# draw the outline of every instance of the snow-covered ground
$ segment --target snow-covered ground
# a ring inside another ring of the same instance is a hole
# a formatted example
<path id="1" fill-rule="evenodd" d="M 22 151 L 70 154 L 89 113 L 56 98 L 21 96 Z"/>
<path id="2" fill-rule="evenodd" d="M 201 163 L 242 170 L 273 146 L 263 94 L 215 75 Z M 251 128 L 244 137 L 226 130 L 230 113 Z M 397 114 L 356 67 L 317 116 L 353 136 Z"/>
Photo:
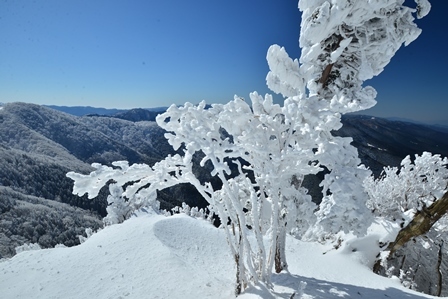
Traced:
<path id="1" fill-rule="evenodd" d="M 121 224 L 109 226 L 92 236 L 79 246 L 74 247 L 27 251 L 21 252 L 12 258 L 0 262 L 0 299 L 25 298 L 40 298 L 44 299 L 59 298 L 124 298 L 233 298 L 235 273 L 233 260 L 223 231 L 215 228 L 206 221 L 198 220 L 182 214 L 170 217 L 163 216 L 148 212 L 128 220 Z M 344 246 L 338 250 L 319 244 L 302 242 L 289 237 L 287 241 L 287 255 L 290 272 L 273 275 L 274 291 L 269 293 L 263 286 L 250 287 L 240 298 L 290 298 L 293 293 L 300 289 L 301 281 L 306 283 L 303 298 L 373 298 L 406 298 L 413 299 L 433 297 L 408 290 L 401 286 L 397 280 L 384 278 L 373 274 L 369 267 L 372 258 L 374 237 L 368 237 Z"/>

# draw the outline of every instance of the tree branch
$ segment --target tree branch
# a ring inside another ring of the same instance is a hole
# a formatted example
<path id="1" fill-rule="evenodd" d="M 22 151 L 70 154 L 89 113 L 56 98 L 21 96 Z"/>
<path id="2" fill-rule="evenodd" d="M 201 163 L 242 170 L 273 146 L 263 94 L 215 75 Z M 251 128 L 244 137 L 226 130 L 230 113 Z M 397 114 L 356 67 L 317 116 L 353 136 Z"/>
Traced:
<path id="1" fill-rule="evenodd" d="M 328 83 L 329 76 L 334 65 L 334 63 L 330 63 L 332 64 L 328 64 L 323 71 L 322 74 L 321 78 L 319 79 L 319 83 L 321 83 L 324 88 Z M 335 44 L 330 45 L 330 49 L 328 49 L 328 50 L 331 55 L 331 51 L 332 52 L 339 48 L 340 44 L 340 43 L 343 39 L 344 38 L 340 35 L 336 35 L 336 39 L 337 39 Z M 334 38 L 335 38 L 335 36 L 333 36 L 329 39 Z"/>
<path id="2" fill-rule="evenodd" d="M 335 64 L 334 63 L 327 65 L 325 68 L 319 81 L 322 85 L 324 87 L 326 86 L 328 82 L 327 82 L 333 66 Z"/>
<path id="3" fill-rule="evenodd" d="M 394 242 L 390 243 L 388 247 L 390 251 L 390 255 L 389 256 L 399 249 L 411 239 L 418 236 L 422 235 L 428 232 L 431 228 L 441 217 L 447 213 L 448 209 L 448 191 L 442 197 L 442 198 L 436 201 L 428 207 L 424 207 L 422 210 L 418 211 L 411 222 L 404 228 L 399 232 Z"/>

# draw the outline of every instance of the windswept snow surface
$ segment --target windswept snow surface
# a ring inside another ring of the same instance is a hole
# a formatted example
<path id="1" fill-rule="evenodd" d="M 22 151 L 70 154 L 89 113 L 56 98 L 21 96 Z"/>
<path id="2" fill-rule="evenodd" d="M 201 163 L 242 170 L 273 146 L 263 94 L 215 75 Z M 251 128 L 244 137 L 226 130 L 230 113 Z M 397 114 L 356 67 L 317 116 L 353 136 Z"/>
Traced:
<path id="1" fill-rule="evenodd" d="M 0 295 L 1 299 L 26 298 L 59 299 L 74 298 L 139 298 L 233 298 L 235 271 L 224 233 L 207 222 L 182 215 L 167 217 L 148 212 L 128 220 L 121 224 L 110 226 L 95 234 L 82 244 L 75 247 L 27 251 L 19 253 L 11 259 L 0 262 Z M 290 298 L 293 293 L 300 289 L 300 282 L 306 282 L 303 298 L 405 298 L 416 299 L 433 297 L 413 292 L 402 287 L 398 281 L 378 276 L 372 273 L 367 264 L 370 264 L 363 252 L 369 252 L 368 247 L 376 245 L 373 237 L 351 243 L 345 248 L 337 250 L 314 243 L 307 243 L 289 238 L 287 244 L 287 256 L 291 273 L 284 272 L 273 276 L 274 290 L 270 292 L 263 286 L 250 287 L 240 298 Z"/>

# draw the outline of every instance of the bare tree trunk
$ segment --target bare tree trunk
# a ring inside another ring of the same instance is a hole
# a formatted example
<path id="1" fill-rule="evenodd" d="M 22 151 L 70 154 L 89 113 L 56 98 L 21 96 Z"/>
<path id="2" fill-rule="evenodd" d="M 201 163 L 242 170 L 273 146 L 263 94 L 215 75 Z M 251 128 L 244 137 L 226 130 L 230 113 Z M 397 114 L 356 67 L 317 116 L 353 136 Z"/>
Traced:
<path id="1" fill-rule="evenodd" d="M 285 248 L 286 238 L 286 231 L 284 228 L 280 228 L 280 232 L 277 236 L 276 244 L 275 257 L 275 273 L 279 273 L 283 270 L 287 270 L 288 266 L 286 260 Z"/>
<path id="2" fill-rule="evenodd" d="M 399 232 L 394 242 L 390 243 L 387 249 L 390 251 L 389 256 L 390 257 L 399 249 L 405 244 L 413 238 L 424 234 L 428 232 L 431 228 L 441 217 L 447 213 L 448 209 L 448 191 L 440 199 L 436 201 L 428 207 L 425 207 L 421 210 L 417 212 L 411 222 Z M 374 272 L 377 273 L 379 272 L 381 268 L 380 261 L 377 261 L 374 266 Z"/>
<path id="3" fill-rule="evenodd" d="M 235 254 L 235 256 L 234 257 L 237 269 L 236 274 L 236 278 L 235 295 L 237 296 L 241 294 L 243 286 L 242 285 L 241 277 L 240 260 L 239 254 Z"/>

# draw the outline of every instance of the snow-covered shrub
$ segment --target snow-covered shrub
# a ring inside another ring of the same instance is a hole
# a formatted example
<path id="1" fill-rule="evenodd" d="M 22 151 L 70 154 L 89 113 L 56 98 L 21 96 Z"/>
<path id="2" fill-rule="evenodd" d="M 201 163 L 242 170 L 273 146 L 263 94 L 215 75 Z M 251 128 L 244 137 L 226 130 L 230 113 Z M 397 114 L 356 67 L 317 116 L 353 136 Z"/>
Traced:
<path id="1" fill-rule="evenodd" d="M 175 214 L 185 214 L 191 217 L 201 219 L 207 220 L 211 222 L 213 222 L 213 218 L 214 214 L 203 209 L 199 209 L 198 207 L 191 207 L 187 204 L 183 202 L 181 207 L 177 206 L 171 209 L 172 213 Z M 171 212 L 167 214 L 171 215 Z"/>
<path id="2" fill-rule="evenodd" d="M 423 152 L 422 155 L 416 155 L 413 162 L 410 156 L 405 157 L 401 163 L 401 167 L 385 167 L 383 172 L 377 180 L 372 176 L 367 178 L 364 184 L 369 196 L 368 206 L 373 210 L 376 215 L 381 216 L 393 221 L 401 221 L 405 225 L 411 220 L 414 213 L 424 208 L 429 206 L 436 200 L 441 198 L 444 193 L 448 191 L 448 158 L 443 158 L 439 155 L 433 155 L 427 152 Z"/>
<path id="3" fill-rule="evenodd" d="M 93 232 L 92 228 L 86 228 L 85 231 L 86 237 L 82 236 L 84 235 L 79 235 L 78 237 L 81 244 L 85 242 L 88 239 L 94 234 L 94 230 Z"/>
<path id="4" fill-rule="evenodd" d="M 21 252 L 27 251 L 38 250 L 42 249 L 40 245 L 36 243 L 27 243 L 20 246 L 18 246 L 15 248 L 16 254 L 17 254 Z"/>
<path id="5" fill-rule="evenodd" d="M 108 205 L 106 209 L 107 215 L 103 220 L 105 225 L 109 225 L 123 222 L 124 220 L 129 218 L 129 216 L 133 211 L 132 207 L 127 204 L 126 198 L 122 196 L 123 191 L 122 187 L 115 184 L 109 184 L 109 190 L 110 194 L 107 198 Z"/>

